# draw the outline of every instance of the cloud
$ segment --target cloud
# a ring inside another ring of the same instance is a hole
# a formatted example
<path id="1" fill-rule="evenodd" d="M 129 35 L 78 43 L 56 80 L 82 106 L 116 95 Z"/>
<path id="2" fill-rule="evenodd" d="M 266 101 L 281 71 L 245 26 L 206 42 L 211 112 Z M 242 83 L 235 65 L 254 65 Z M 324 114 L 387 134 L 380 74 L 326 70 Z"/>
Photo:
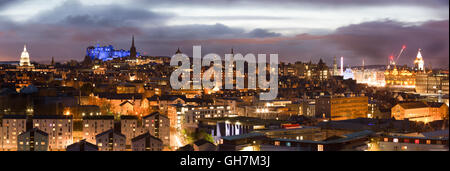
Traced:
<path id="1" fill-rule="evenodd" d="M 175 6 L 179 5 L 192 6 L 223 6 L 225 5 L 229 7 L 232 6 L 264 6 L 300 6 L 305 5 L 328 6 L 371 6 L 376 5 L 376 6 L 399 5 L 407 5 L 430 6 L 434 7 L 439 6 L 449 6 L 449 0 L 426 0 L 428 1 L 420 0 L 375 0 L 338 0 L 340 1 L 332 0 L 280 0 L 276 1 L 270 0 L 217 0 L 213 1 L 201 0 L 191 0 L 187 2 L 186 0 L 167 0 L 163 1 L 155 0 L 137 0 L 136 3 L 152 4 L 156 6 Z"/>
<path id="2" fill-rule="evenodd" d="M 406 64 L 411 66 L 419 48 L 421 48 L 426 64 L 435 67 L 441 67 L 448 68 L 449 46 L 449 20 L 435 21 L 431 21 L 423 23 L 408 23 L 389 20 L 367 22 L 341 27 L 329 34 L 325 35 L 300 34 L 292 37 L 284 36 L 273 37 L 217 39 L 201 40 L 185 42 L 187 44 L 201 44 L 210 46 L 225 47 L 236 47 L 246 53 L 249 52 L 256 53 L 260 52 L 275 53 L 279 53 L 281 60 L 292 62 L 299 61 L 307 61 L 311 60 L 316 61 L 321 57 L 330 64 L 332 60 L 333 56 L 343 56 L 347 59 L 351 59 L 345 63 L 351 65 L 360 65 L 363 59 L 369 64 L 386 64 L 390 55 L 397 56 L 402 46 L 406 44 L 407 48 L 399 59 L 398 63 L 402 65 Z M 223 53 L 227 53 L 227 48 L 220 49 L 215 48 Z"/>
<path id="3" fill-rule="evenodd" d="M 7 7 L 7 6 L 12 4 L 16 2 L 18 2 L 18 0 L 0 0 L 0 9 Z"/>
<path id="4" fill-rule="evenodd" d="M 278 37 L 282 35 L 279 33 L 271 32 L 267 30 L 263 29 L 256 29 L 252 30 L 249 34 L 251 37 L 261 38 L 268 37 Z"/>
<path id="5" fill-rule="evenodd" d="M 59 61 L 64 61 L 70 59 L 82 60 L 87 46 L 99 43 L 103 45 L 111 44 L 118 48 L 126 49 L 130 48 L 131 34 L 135 35 L 137 49 L 149 55 L 171 56 L 179 46 L 187 54 L 192 54 L 192 45 L 202 45 L 204 53 L 216 53 L 221 54 L 228 53 L 232 46 L 236 52 L 247 53 L 279 53 L 280 60 L 290 62 L 311 60 L 316 62 L 321 58 L 330 65 L 334 56 L 344 56 L 348 65 L 359 65 L 363 58 L 369 64 L 386 64 L 388 55 L 397 54 L 403 44 L 407 45 L 407 49 L 400 59 L 398 63 L 411 65 L 418 48 L 422 48 L 425 62 L 437 67 L 448 67 L 449 27 L 448 19 L 444 20 L 419 23 L 393 20 L 373 20 L 366 22 L 352 22 L 356 24 L 340 27 L 335 30 L 319 31 L 325 28 L 312 28 L 304 33 L 300 32 L 293 36 L 281 34 L 275 29 L 260 27 L 252 28 L 245 25 L 239 26 L 229 26 L 219 21 L 239 19 L 239 16 L 224 16 L 212 17 L 218 21 L 206 24 L 180 24 L 174 23 L 168 24 L 173 18 L 190 16 L 178 16 L 153 9 L 166 4 L 175 6 L 182 5 L 214 6 L 229 7 L 240 5 L 255 5 L 276 6 L 285 5 L 293 7 L 300 4 L 311 3 L 317 6 L 352 5 L 368 6 L 373 5 L 394 5 L 403 3 L 409 5 L 448 5 L 448 1 L 434 0 L 429 1 L 413 0 L 407 2 L 403 0 L 395 1 L 382 0 L 378 1 L 359 1 L 345 0 L 337 2 L 329 0 L 301 1 L 286 0 L 281 2 L 257 1 L 246 0 L 242 1 L 230 0 L 206 1 L 196 0 L 188 2 L 179 0 L 172 1 L 153 1 L 151 9 L 146 5 L 137 1 L 126 3 L 134 5 L 106 4 L 92 4 L 88 5 L 77 1 L 68 1 L 53 9 L 47 10 L 24 22 L 15 22 L 8 18 L 0 15 L 0 60 L 18 60 L 23 44 L 28 44 L 32 60 L 50 60 L 52 55 Z M 265 22 L 268 18 L 272 20 L 282 20 L 290 17 L 274 15 L 268 16 L 243 16 L 243 18 Z M 0 10 L 4 5 L 16 3 L 0 1 Z M 203 16 L 207 18 L 212 16 Z"/>
<path id="6" fill-rule="evenodd" d="M 57 24 L 66 25 L 74 27 L 85 27 L 89 26 L 94 27 L 106 27 L 129 26 L 141 26 L 149 23 L 161 25 L 171 17 L 173 17 L 170 14 L 158 13 L 148 10 L 131 6 L 129 7 L 125 7 L 117 5 L 84 5 L 78 1 L 68 1 L 53 9 L 44 12 L 35 17 L 31 22 L 35 21 L 53 24 Z"/>
<path id="7" fill-rule="evenodd" d="M 440 67 L 447 66 L 448 68 L 449 40 L 449 20 L 439 21 L 431 21 L 416 25 L 411 25 L 411 23 L 396 22 L 396 21 L 387 20 L 385 21 L 378 21 L 362 23 L 339 28 L 335 33 L 329 36 L 328 40 L 332 43 L 338 44 L 341 49 L 347 51 L 352 51 L 354 54 L 354 58 L 362 59 L 363 58 L 369 59 L 371 63 L 385 63 L 389 55 L 397 56 L 403 44 L 407 46 L 405 53 L 400 58 L 398 63 L 411 65 L 419 48 L 423 49 L 423 54 L 427 63 Z M 444 64 L 441 60 L 447 61 Z"/>

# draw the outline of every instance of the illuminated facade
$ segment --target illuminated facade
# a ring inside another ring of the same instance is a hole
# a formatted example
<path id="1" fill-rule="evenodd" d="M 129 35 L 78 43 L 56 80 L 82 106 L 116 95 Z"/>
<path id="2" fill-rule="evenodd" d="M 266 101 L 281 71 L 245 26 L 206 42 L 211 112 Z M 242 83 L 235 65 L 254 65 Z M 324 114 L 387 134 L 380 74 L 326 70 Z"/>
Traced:
<path id="1" fill-rule="evenodd" d="M 349 68 L 347 68 L 343 74 L 343 79 L 345 80 L 350 79 L 354 79 L 354 75 L 352 70 Z"/>
<path id="2" fill-rule="evenodd" d="M 20 64 L 18 64 L 22 67 L 23 65 L 23 67 L 32 66 L 31 62 L 30 64 L 30 59 L 28 51 L 27 53 L 26 45 L 24 45 L 24 49 L 22 53 L 21 52 Z"/>
<path id="3" fill-rule="evenodd" d="M 164 145 L 170 145 L 170 123 L 169 118 L 165 115 L 163 115 L 158 112 L 155 112 L 143 117 L 142 119 L 144 130 L 147 130 L 149 133 L 162 141 Z"/>
<path id="4" fill-rule="evenodd" d="M 403 67 L 397 67 L 394 63 L 388 66 L 388 68 L 385 72 L 385 78 L 386 86 L 396 87 L 407 88 L 415 88 L 416 84 L 416 74 L 419 73 L 425 73 L 424 62 L 423 58 L 421 54 L 421 49 L 419 49 L 416 59 L 414 61 L 414 68 L 411 69 L 405 66 Z M 390 66 L 393 65 L 393 67 Z"/>
<path id="5" fill-rule="evenodd" d="M 125 135 L 122 134 L 118 132 L 114 131 L 114 129 L 110 129 L 95 136 L 96 138 L 96 144 L 98 147 L 100 152 L 101 151 L 124 151 L 126 150 L 125 146 L 126 147 L 125 143 L 126 139 Z"/>
<path id="6" fill-rule="evenodd" d="M 129 57 L 130 56 L 135 57 L 140 56 L 140 52 L 136 52 L 136 49 L 134 45 L 134 36 L 132 39 L 132 45 L 129 51 L 123 50 L 124 49 L 116 50 L 112 45 L 106 46 L 100 46 L 98 43 L 96 47 L 92 46 L 88 47 L 86 51 L 86 56 L 90 57 L 92 60 L 96 60 L 96 59 L 100 60 L 105 61 L 111 60 L 117 58 Z"/>
<path id="7" fill-rule="evenodd" d="M 449 77 L 448 73 L 440 72 L 438 73 L 418 73 L 416 76 L 416 82 L 415 89 L 417 93 L 424 94 L 449 94 Z"/>
<path id="8" fill-rule="evenodd" d="M 22 133 L 26 131 L 26 115 L 4 115 L 2 119 L 2 127 L 1 138 L 2 136 L 1 143 L 2 145 L 0 149 L 4 151 L 16 151 L 17 149 L 17 136 Z"/>
<path id="9" fill-rule="evenodd" d="M 414 64 L 415 68 L 414 66 L 415 71 L 421 72 L 425 72 L 424 63 L 424 61 L 421 54 L 421 49 L 419 49 L 417 56 L 414 62 Z"/>
<path id="10" fill-rule="evenodd" d="M 114 128 L 114 116 L 110 115 L 105 115 L 103 116 L 87 116 L 83 117 L 83 129 L 82 127 L 83 133 L 83 139 L 84 139 L 88 142 L 95 144 L 96 142 L 96 135 L 100 134 L 101 133 Z"/>
<path id="11" fill-rule="evenodd" d="M 47 133 L 49 138 L 48 146 L 50 151 L 57 151 L 66 150 L 66 147 L 73 143 L 73 121 L 71 115 L 67 116 L 59 115 L 37 115 L 32 117 L 33 128 L 37 128 Z"/>
<path id="12" fill-rule="evenodd" d="M 323 118 L 328 118 L 334 121 L 340 120 L 344 120 L 360 118 L 367 118 L 368 114 L 368 97 L 364 96 L 358 97 L 323 97 L 316 100 L 316 106 L 315 110 L 316 114 L 316 117 Z"/>
<path id="13" fill-rule="evenodd" d="M 391 116 L 398 120 L 408 119 L 411 121 L 423 122 L 426 123 L 431 122 L 437 120 L 443 120 L 444 118 L 448 118 L 448 107 L 445 103 L 427 102 L 405 102 L 407 103 L 402 103 L 395 105 L 391 110 Z"/>
<path id="14" fill-rule="evenodd" d="M 19 135 L 18 136 L 18 151 L 47 151 L 48 149 L 48 142 L 49 138 L 47 133 L 40 130 L 36 128 L 29 130 Z"/>
<path id="15" fill-rule="evenodd" d="M 372 69 L 363 69 L 359 70 L 353 70 L 354 77 L 357 82 L 357 83 L 366 84 L 370 86 L 380 87 L 384 87 L 386 83 L 385 84 L 385 79 L 384 70 Z"/>
<path id="16" fill-rule="evenodd" d="M 385 71 L 384 76 L 385 74 L 385 80 L 386 86 L 399 87 L 410 88 L 415 88 L 416 72 L 412 71 L 405 67 L 401 68 L 398 69 L 395 65 L 393 68 L 394 69 L 389 69 Z"/>
<path id="17" fill-rule="evenodd" d="M 147 131 L 147 133 L 139 135 L 131 140 L 132 142 L 132 150 L 135 151 L 162 151 L 163 147 L 163 142 L 159 139 L 153 136 L 149 133 Z"/>

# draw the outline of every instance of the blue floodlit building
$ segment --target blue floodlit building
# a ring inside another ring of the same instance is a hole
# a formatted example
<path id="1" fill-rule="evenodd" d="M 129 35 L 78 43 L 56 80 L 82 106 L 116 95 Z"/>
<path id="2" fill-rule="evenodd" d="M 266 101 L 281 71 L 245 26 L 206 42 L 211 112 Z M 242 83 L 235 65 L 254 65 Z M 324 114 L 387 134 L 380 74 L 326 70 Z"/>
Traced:
<path id="1" fill-rule="evenodd" d="M 92 46 L 88 47 L 86 51 L 86 55 L 90 57 L 93 60 L 99 60 L 106 61 L 111 60 L 115 58 L 120 58 L 124 57 L 133 56 L 135 57 L 140 56 L 140 52 L 136 52 L 136 48 L 134 46 L 134 37 L 133 35 L 132 41 L 132 45 L 129 51 L 123 50 L 124 49 L 117 50 L 116 51 L 112 45 L 106 46 L 100 46 L 98 43 L 96 47 Z"/>
<path id="2" fill-rule="evenodd" d="M 349 68 L 347 68 L 343 74 L 343 79 L 345 80 L 349 79 L 353 79 L 354 81 L 354 75 L 353 71 Z"/>

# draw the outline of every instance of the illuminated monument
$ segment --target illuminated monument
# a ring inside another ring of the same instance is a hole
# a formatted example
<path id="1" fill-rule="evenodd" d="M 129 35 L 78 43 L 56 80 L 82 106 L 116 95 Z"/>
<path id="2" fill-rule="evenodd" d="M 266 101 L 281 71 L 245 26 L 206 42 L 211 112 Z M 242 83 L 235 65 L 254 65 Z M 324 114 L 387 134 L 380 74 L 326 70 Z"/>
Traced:
<path id="1" fill-rule="evenodd" d="M 86 56 L 90 57 L 93 60 L 99 60 L 106 61 L 111 60 L 116 58 L 131 57 L 135 57 L 140 56 L 140 52 L 136 52 L 136 49 L 134 45 L 134 35 L 132 38 L 132 45 L 130 49 L 130 51 L 122 50 L 124 49 L 117 50 L 116 51 L 112 45 L 106 46 L 100 46 L 98 43 L 96 47 L 92 46 L 88 47 L 86 51 Z"/>
<path id="2" fill-rule="evenodd" d="M 25 67 L 32 66 L 30 62 L 29 55 L 28 51 L 27 53 L 26 45 L 24 45 L 24 49 L 22 53 L 21 52 L 20 64 L 19 64 L 21 67 Z"/>
<path id="3" fill-rule="evenodd" d="M 425 72 L 424 65 L 424 61 L 421 54 L 421 49 L 419 49 L 417 56 L 414 62 L 415 68 L 414 67 L 415 71 L 420 71 Z"/>
<path id="4" fill-rule="evenodd" d="M 26 47 L 26 45 L 24 45 L 24 49 L 22 53 L 21 54 L 19 66 L 16 68 L 21 71 L 24 70 L 30 71 L 34 69 L 34 67 L 31 63 L 30 61 L 30 57 Z"/>

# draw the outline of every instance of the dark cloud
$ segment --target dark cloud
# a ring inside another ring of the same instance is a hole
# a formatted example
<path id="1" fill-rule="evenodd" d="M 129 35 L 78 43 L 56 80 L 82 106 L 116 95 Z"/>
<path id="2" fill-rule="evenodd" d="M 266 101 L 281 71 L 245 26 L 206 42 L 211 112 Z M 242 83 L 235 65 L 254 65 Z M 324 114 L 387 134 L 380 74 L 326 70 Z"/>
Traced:
<path id="1" fill-rule="evenodd" d="M 309 5 L 309 6 L 330 7 L 338 7 L 361 6 L 389 6 L 393 5 L 404 6 L 423 6 L 436 7 L 449 6 L 449 0 L 279 0 L 273 1 L 275 0 L 216 0 L 212 1 L 208 0 L 166 0 L 162 1 L 158 0 L 136 0 L 137 3 L 141 3 L 148 4 L 155 6 L 175 6 L 179 5 L 188 6 L 202 6 L 209 7 L 213 6 L 218 7 L 248 6 L 269 7 L 267 6 L 275 7 L 273 6 L 284 7 L 295 7 Z"/>
<path id="2" fill-rule="evenodd" d="M 289 62 L 302 61 L 312 61 L 316 62 L 321 58 L 330 64 L 334 56 L 344 56 L 348 65 L 359 65 L 363 59 L 369 64 L 385 64 L 389 55 L 396 55 L 404 43 L 408 47 L 398 63 L 411 65 L 418 48 L 422 48 L 425 62 L 436 67 L 448 67 L 449 41 L 449 21 L 432 21 L 421 23 L 410 23 L 388 20 L 367 22 L 341 27 L 333 31 L 325 31 L 321 34 L 314 34 L 310 32 L 293 36 L 288 36 L 263 28 L 259 28 L 248 31 L 239 27 L 230 27 L 219 22 L 215 24 L 169 25 L 165 24 L 174 16 L 171 14 L 156 12 L 142 8 L 133 8 L 137 5 L 124 6 L 112 5 L 92 5 L 86 6 L 76 1 L 69 1 L 56 8 L 37 15 L 33 19 L 26 22 L 14 22 L 9 19 L 0 16 L 0 60 L 18 60 L 23 44 L 28 44 L 31 59 L 49 61 L 53 55 L 59 61 L 64 61 L 70 59 L 82 60 L 87 46 L 97 44 L 111 44 L 118 48 L 129 49 L 132 34 L 136 35 L 136 43 L 138 50 L 148 55 L 171 56 L 179 46 L 186 54 L 192 55 L 192 45 L 202 45 L 204 54 L 213 52 L 220 54 L 228 53 L 232 47 L 238 52 L 245 53 L 279 53 L 280 60 Z M 377 1 L 356 1 L 346 0 L 337 2 L 329 0 L 301 1 L 286 0 L 276 3 L 284 5 L 305 3 L 324 4 L 331 6 L 335 4 L 368 5 L 366 4 L 389 5 L 407 3 L 402 0 L 394 2 L 385 0 Z M 180 0 L 172 1 L 154 2 L 153 6 L 182 3 L 190 5 L 222 5 L 251 4 L 255 2 L 247 0 L 241 1 L 230 0 L 206 1 L 195 0 L 188 3 Z M 448 5 L 448 1 L 427 1 L 411 0 L 409 4 L 439 4 Z M 8 3 L 0 0 L 0 8 Z M 263 0 L 256 4 L 262 4 L 267 0 Z"/>
<path id="3" fill-rule="evenodd" d="M 278 37 L 282 35 L 279 33 L 271 32 L 267 30 L 263 29 L 255 29 L 248 34 L 252 37 L 258 38 L 273 37 Z"/>
<path id="4" fill-rule="evenodd" d="M 46 23 L 86 27 L 84 26 L 100 27 L 133 26 L 137 26 L 150 23 L 155 24 L 163 24 L 172 16 L 169 14 L 152 12 L 152 11 L 140 8 L 135 8 L 134 6 L 126 7 L 115 5 L 92 5 L 86 6 L 77 1 L 68 1 L 50 11 L 44 12 L 35 17 L 35 21 Z"/>
<path id="5" fill-rule="evenodd" d="M 449 21 L 431 21 L 417 25 L 411 25 L 411 23 L 405 23 L 388 20 L 384 21 L 369 22 L 338 28 L 334 34 L 330 35 L 328 39 L 332 43 L 338 44 L 341 49 L 347 51 L 352 51 L 354 54 L 354 58 L 365 58 L 372 63 L 386 63 L 389 55 L 397 56 L 403 44 L 408 47 L 397 63 L 411 65 L 416 55 L 418 49 L 422 47 L 424 57 L 427 63 L 436 66 L 448 66 L 449 42 Z"/>
<path id="6" fill-rule="evenodd" d="M 1 9 L 8 6 L 9 5 L 13 4 L 14 3 L 19 1 L 17 0 L 0 0 L 0 9 Z"/>

